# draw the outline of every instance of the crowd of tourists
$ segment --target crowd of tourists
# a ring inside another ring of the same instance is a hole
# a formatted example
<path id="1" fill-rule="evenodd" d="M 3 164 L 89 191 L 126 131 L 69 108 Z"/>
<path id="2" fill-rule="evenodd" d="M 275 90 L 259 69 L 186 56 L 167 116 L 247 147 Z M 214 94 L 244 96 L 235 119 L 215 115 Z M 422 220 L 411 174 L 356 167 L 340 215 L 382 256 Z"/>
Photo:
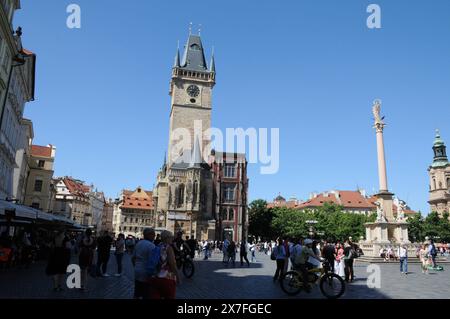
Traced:
<path id="1" fill-rule="evenodd" d="M 353 267 L 355 259 L 362 255 L 362 250 L 350 238 L 344 242 L 331 240 L 323 241 L 309 239 L 297 238 L 280 237 L 274 242 L 263 243 L 259 245 L 264 253 L 270 255 L 272 260 L 276 261 L 276 270 L 272 280 L 275 282 L 281 280 L 284 273 L 288 271 L 290 264 L 292 269 L 297 270 L 302 273 L 303 283 L 304 289 L 309 292 L 310 288 L 307 279 L 307 271 L 314 268 L 321 268 L 324 261 L 326 261 L 331 271 L 344 278 L 347 283 L 353 282 L 355 277 Z"/>

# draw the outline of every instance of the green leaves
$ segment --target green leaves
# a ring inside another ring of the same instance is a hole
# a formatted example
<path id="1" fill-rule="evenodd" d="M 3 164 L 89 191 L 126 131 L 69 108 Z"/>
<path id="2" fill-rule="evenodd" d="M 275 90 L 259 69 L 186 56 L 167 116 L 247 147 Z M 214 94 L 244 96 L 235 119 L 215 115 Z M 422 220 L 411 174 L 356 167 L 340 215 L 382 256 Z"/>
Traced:
<path id="1" fill-rule="evenodd" d="M 323 235 L 318 237 L 338 239 L 343 240 L 352 237 L 356 240 L 365 233 L 364 223 L 375 221 L 376 215 L 367 216 L 359 214 L 344 213 L 342 207 L 334 204 L 325 203 L 323 207 L 313 210 L 306 210 L 300 211 L 297 209 L 283 207 L 267 208 L 267 202 L 260 200 L 250 203 L 250 227 L 249 232 L 253 235 L 272 239 L 278 236 L 305 237 L 309 237 L 309 229 L 308 220 L 315 220 L 318 222 L 313 226 L 316 234 L 323 233 Z"/>

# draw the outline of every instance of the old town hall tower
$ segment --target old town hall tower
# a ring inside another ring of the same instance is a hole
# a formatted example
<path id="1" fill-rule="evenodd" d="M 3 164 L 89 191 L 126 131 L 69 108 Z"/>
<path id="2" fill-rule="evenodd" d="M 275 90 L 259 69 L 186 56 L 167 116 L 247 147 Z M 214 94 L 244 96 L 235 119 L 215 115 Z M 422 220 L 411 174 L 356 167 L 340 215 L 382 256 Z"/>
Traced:
<path id="1" fill-rule="evenodd" d="M 155 202 L 156 220 L 156 230 L 167 229 L 173 231 L 182 231 L 187 235 L 193 236 L 198 239 L 207 239 L 213 236 L 215 229 L 215 224 L 212 206 L 212 199 L 213 181 L 210 168 L 207 162 L 210 151 L 210 139 L 209 130 L 211 126 L 212 90 L 215 84 L 215 64 L 213 56 L 208 68 L 205 56 L 203 44 L 199 35 L 190 34 L 181 61 L 178 49 L 175 57 L 170 84 L 170 93 L 171 98 L 168 153 L 158 174 L 157 180 L 153 194 Z"/>

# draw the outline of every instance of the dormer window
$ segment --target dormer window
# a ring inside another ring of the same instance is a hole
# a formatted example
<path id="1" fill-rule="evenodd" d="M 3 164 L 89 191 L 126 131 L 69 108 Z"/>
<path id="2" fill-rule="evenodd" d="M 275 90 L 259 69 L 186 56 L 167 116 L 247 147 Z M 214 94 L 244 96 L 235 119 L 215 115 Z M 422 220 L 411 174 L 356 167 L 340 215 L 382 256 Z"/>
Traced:
<path id="1" fill-rule="evenodd" d="M 201 49 L 199 45 L 197 44 L 192 44 L 190 47 L 191 51 L 192 50 L 200 51 Z"/>

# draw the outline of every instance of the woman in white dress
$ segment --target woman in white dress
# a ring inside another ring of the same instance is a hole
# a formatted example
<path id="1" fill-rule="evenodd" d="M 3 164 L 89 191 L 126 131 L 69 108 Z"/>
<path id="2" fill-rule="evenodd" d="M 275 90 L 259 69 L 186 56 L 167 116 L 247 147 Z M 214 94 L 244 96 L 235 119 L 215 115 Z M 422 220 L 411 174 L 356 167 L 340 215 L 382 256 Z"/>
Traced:
<path id="1" fill-rule="evenodd" d="M 337 253 L 335 268 L 335 273 L 340 276 L 343 277 L 345 276 L 344 265 L 344 259 L 343 261 L 344 255 L 344 251 L 343 247 L 339 242 L 336 247 Z"/>

